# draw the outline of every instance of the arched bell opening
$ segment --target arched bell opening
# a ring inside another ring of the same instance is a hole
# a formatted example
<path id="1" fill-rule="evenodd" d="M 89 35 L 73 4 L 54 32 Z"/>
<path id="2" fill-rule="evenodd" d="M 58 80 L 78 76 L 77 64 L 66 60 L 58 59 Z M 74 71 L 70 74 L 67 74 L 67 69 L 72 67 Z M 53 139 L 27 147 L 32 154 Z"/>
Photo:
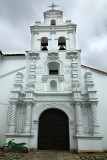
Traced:
<path id="1" fill-rule="evenodd" d="M 51 25 L 56 25 L 56 20 L 52 19 L 51 21 Z"/>
<path id="2" fill-rule="evenodd" d="M 40 115 L 39 120 L 39 127 L 38 144 L 38 149 L 43 150 L 69 150 L 69 131 L 68 120 L 68 116 L 62 111 L 58 109 L 47 109 Z"/>
<path id="3" fill-rule="evenodd" d="M 66 50 L 66 41 L 65 37 L 59 37 L 58 42 L 59 51 L 60 50 Z"/>
<path id="4" fill-rule="evenodd" d="M 48 38 L 47 37 L 43 37 L 42 39 L 41 37 L 41 50 L 43 51 L 47 51 L 48 49 Z"/>

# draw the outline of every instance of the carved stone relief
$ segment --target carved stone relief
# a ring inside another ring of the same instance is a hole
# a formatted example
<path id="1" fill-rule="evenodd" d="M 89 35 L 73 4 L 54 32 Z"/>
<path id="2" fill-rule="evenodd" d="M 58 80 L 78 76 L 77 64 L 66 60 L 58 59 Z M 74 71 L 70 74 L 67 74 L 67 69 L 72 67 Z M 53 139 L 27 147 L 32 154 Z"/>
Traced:
<path id="1" fill-rule="evenodd" d="M 30 83 L 28 83 L 27 86 L 27 90 L 33 90 L 35 87 L 35 85 Z"/>
<path id="2" fill-rule="evenodd" d="M 37 68 L 38 69 L 42 69 L 43 67 L 44 66 L 37 65 L 36 69 Z"/>
<path id="3" fill-rule="evenodd" d="M 53 95 L 55 96 L 36 96 L 36 100 L 39 101 L 48 101 L 46 102 L 51 101 L 70 101 L 68 96 L 57 96 Z"/>
<path id="4" fill-rule="evenodd" d="M 36 56 L 30 56 L 29 59 L 31 64 L 32 62 L 35 63 L 36 61 Z"/>
<path id="5" fill-rule="evenodd" d="M 65 82 L 67 84 L 71 83 L 70 82 L 70 79 L 65 79 L 64 83 Z"/>
<path id="6" fill-rule="evenodd" d="M 88 112 L 86 107 L 82 107 L 82 116 L 83 126 L 83 130 L 85 133 L 89 133 L 89 127 L 88 116 Z"/>
<path id="7" fill-rule="evenodd" d="M 36 84 L 36 90 L 38 91 L 42 91 L 43 87 L 42 88 L 42 83 L 38 82 Z"/>
<path id="8" fill-rule="evenodd" d="M 71 70 L 65 70 L 64 73 L 66 74 L 70 74 L 71 72 Z"/>
<path id="9" fill-rule="evenodd" d="M 63 67 L 66 68 L 70 68 L 72 66 L 67 64 Z"/>
<path id="10" fill-rule="evenodd" d="M 64 87 L 64 91 L 71 91 L 71 85 L 66 85 L 68 86 Z"/>
<path id="11" fill-rule="evenodd" d="M 39 75 L 43 74 L 43 71 L 40 69 L 39 68 L 36 72 L 36 74 L 40 74 Z"/>
<path id="12" fill-rule="evenodd" d="M 79 90 L 80 84 L 72 84 L 73 91 L 74 90 L 76 91 Z"/>

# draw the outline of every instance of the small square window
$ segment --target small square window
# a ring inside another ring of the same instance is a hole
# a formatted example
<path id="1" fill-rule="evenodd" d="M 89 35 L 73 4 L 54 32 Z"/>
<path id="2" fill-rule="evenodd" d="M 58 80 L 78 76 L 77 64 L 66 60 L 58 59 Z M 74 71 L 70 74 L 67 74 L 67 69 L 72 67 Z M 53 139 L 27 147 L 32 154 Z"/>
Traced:
<path id="1" fill-rule="evenodd" d="M 58 70 L 49 70 L 49 75 L 58 75 Z"/>

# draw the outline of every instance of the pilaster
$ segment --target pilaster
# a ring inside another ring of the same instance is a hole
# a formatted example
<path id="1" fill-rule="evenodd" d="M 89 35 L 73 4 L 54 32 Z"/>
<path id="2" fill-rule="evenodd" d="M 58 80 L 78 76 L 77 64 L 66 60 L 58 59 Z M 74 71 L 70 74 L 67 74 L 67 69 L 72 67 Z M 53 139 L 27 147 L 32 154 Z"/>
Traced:
<path id="1" fill-rule="evenodd" d="M 11 91 L 10 104 L 11 107 L 10 110 L 9 125 L 9 132 L 11 133 L 15 133 L 16 131 L 17 124 L 16 123 L 16 115 L 17 105 L 21 102 L 22 98 L 22 92 L 23 84 L 22 86 L 23 80 L 22 82 L 23 76 L 24 75 L 20 72 L 17 72 L 15 82 L 13 85 L 13 90 Z"/>
<path id="2" fill-rule="evenodd" d="M 83 130 L 82 121 L 81 106 L 80 102 L 75 102 L 75 112 L 76 126 L 76 135 L 80 135 L 83 134 Z"/>
<path id="3" fill-rule="evenodd" d="M 26 90 L 25 91 L 25 95 L 24 102 L 26 106 L 25 113 L 25 121 L 24 128 L 24 132 L 27 133 L 31 132 L 31 127 L 32 113 L 32 109 L 34 101 L 33 97 L 34 99 L 34 87 L 30 85 L 34 85 L 32 84 L 27 84 L 31 86 L 31 88 L 29 88 Z"/>
<path id="4" fill-rule="evenodd" d="M 92 122 L 92 133 L 93 135 L 97 135 L 100 134 L 100 133 L 99 126 L 100 128 L 99 124 L 98 113 L 98 109 L 97 105 L 98 103 L 98 99 L 96 94 L 97 92 L 94 87 L 95 83 L 94 85 L 92 74 L 90 71 L 87 71 L 85 74 L 86 91 L 87 99 L 88 104 L 91 106 L 91 110 Z"/>
<path id="5" fill-rule="evenodd" d="M 26 102 L 26 107 L 25 116 L 25 120 L 24 131 L 25 133 L 29 133 L 31 130 L 31 120 L 32 114 L 31 116 L 32 110 L 32 102 Z"/>
<path id="6" fill-rule="evenodd" d="M 77 56 L 78 58 L 77 54 L 73 53 L 76 54 L 72 56 L 72 65 L 71 63 L 72 67 L 72 91 L 80 91 L 80 83 L 79 70 L 78 61 Z"/>
<path id="7" fill-rule="evenodd" d="M 79 135 L 83 134 L 82 118 L 81 105 L 82 98 L 81 97 L 80 82 L 79 68 L 78 61 L 77 57 L 78 57 L 77 55 L 73 55 L 72 60 L 72 87 L 73 99 L 75 110 L 75 115 L 76 131 L 76 136 Z"/>
<path id="8" fill-rule="evenodd" d="M 22 97 L 23 81 L 22 82 L 23 78 L 23 74 L 21 72 L 17 72 L 15 82 L 13 85 L 13 90 L 12 88 L 11 94 L 10 101 L 21 101 Z"/>
<path id="9" fill-rule="evenodd" d="M 34 43 L 35 39 L 35 35 L 32 31 L 31 36 L 31 49 L 33 52 L 34 48 Z"/>
<path id="10" fill-rule="evenodd" d="M 91 105 L 92 121 L 92 131 L 94 135 L 100 134 L 99 125 L 98 115 L 97 108 L 97 102 L 92 102 Z"/>
<path id="11" fill-rule="evenodd" d="M 11 108 L 10 112 L 9 125 L 9 130 L 8 128 L 9 133 L 15 133 L 16 129 L 16 113 L 17 101 L 12 101 L 14 102 L 10 102 Z"/>

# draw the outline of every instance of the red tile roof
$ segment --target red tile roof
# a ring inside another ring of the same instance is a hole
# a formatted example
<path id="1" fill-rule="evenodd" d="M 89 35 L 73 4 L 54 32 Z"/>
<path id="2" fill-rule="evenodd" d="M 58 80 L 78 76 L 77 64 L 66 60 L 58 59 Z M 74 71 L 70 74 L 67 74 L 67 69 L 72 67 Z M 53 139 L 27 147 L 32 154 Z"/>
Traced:
<path id="1" fill-rule="evenodd" d="M 107 72 L 102 71 L 94 68 L 83 65 L 80 65 L 83 67 L 97 71 L 102 73 L 107 74 Z"/>

